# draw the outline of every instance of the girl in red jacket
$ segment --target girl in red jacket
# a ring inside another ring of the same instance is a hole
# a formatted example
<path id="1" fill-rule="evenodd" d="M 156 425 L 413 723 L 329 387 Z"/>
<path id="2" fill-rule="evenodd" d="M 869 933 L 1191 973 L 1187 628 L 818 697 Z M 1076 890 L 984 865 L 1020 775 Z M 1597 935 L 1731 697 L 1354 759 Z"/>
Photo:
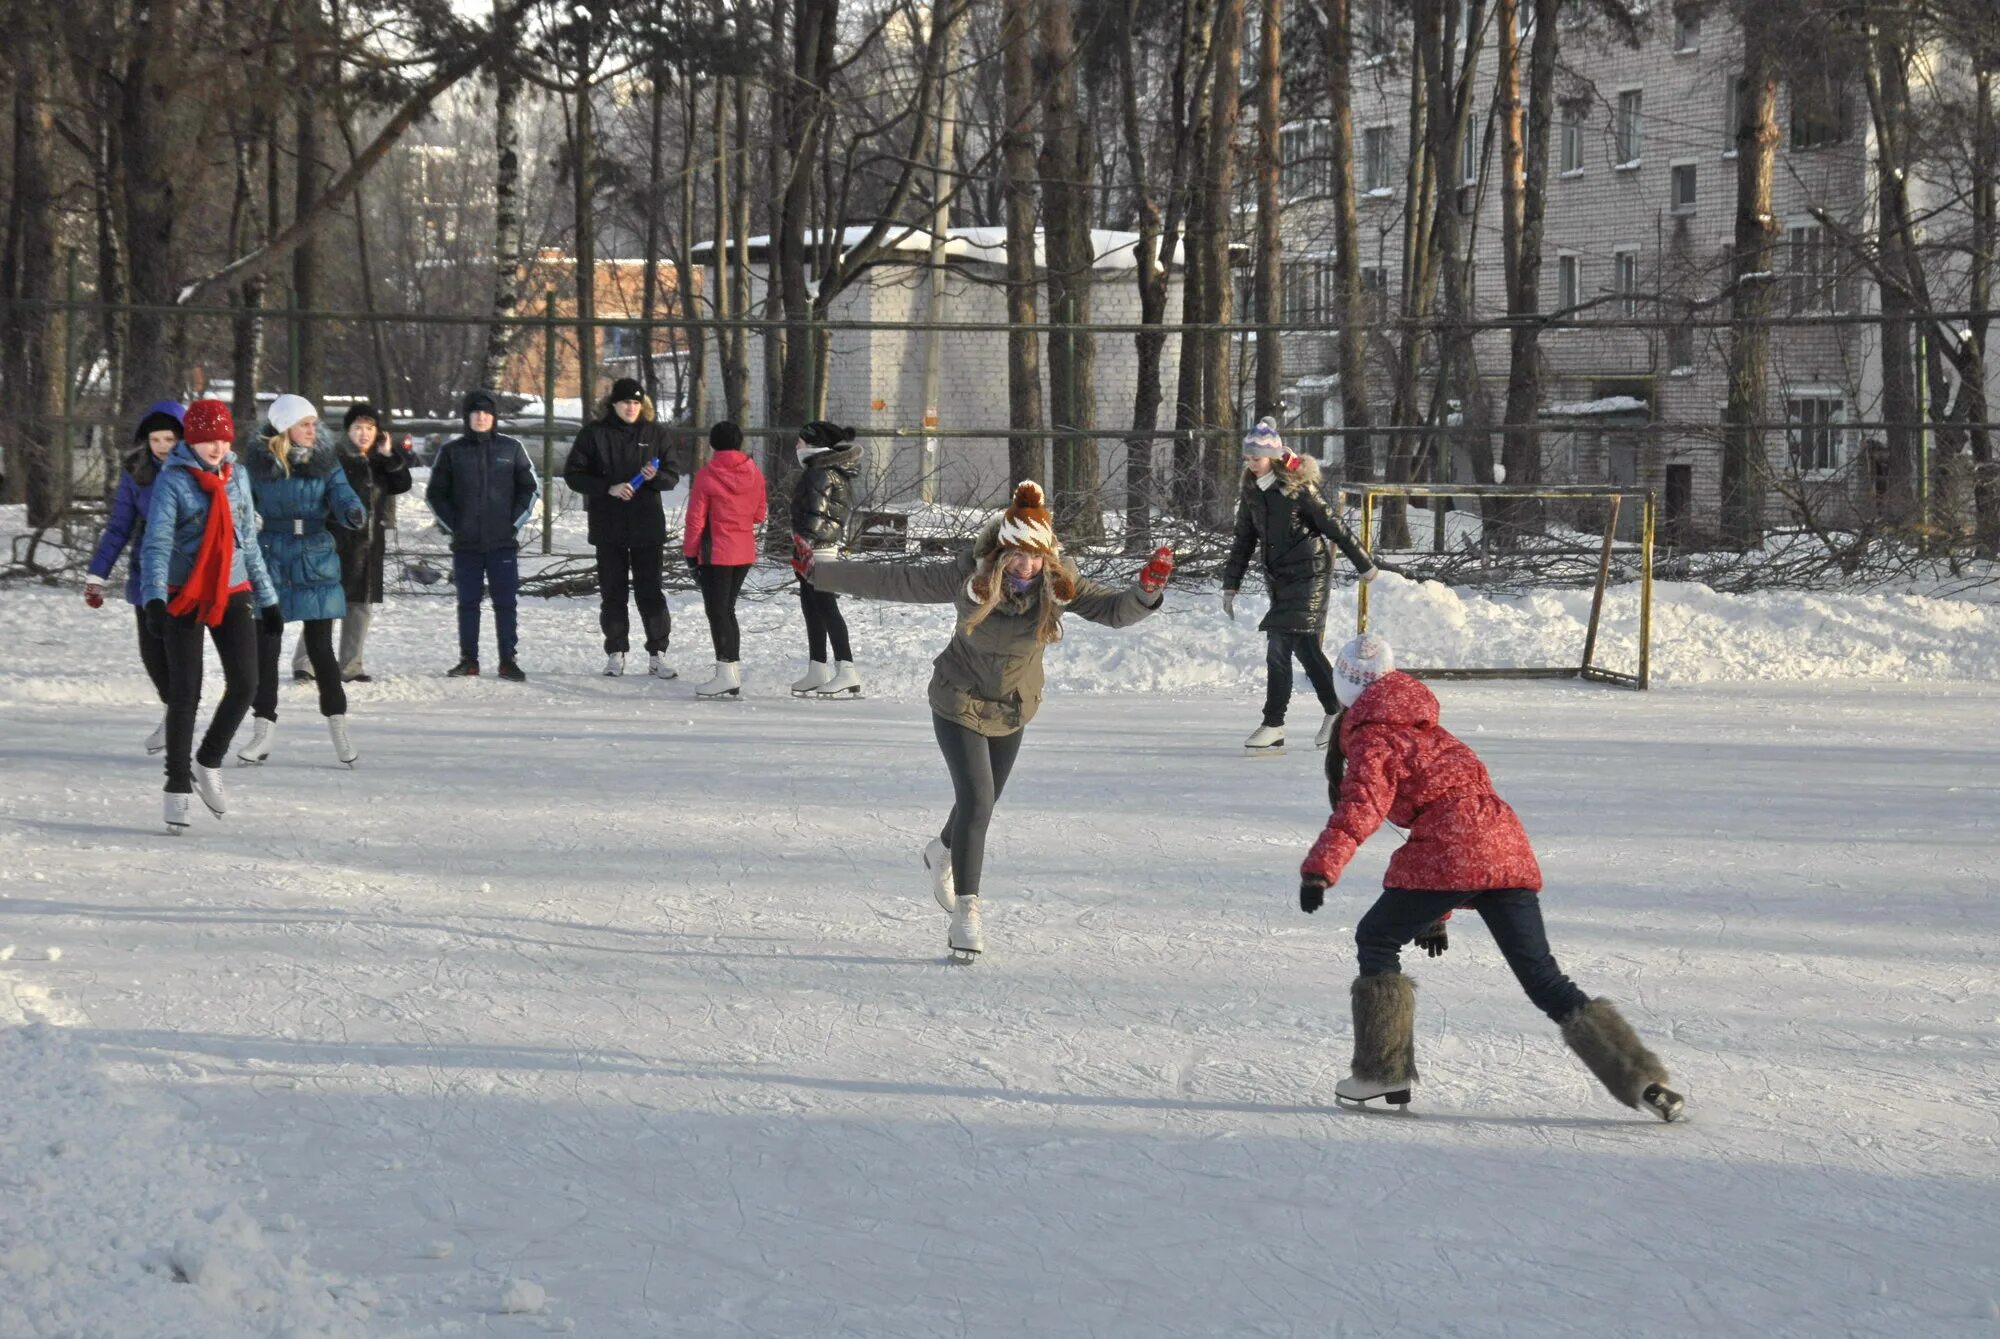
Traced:
<path id="1" fill-rule="evenodd" d="M 1418 1076 L 1414 1060 L 1414 983 L 1399 970 L 1399 949 L 1412 941 L 1434 957 L 1447 950 L 1446 919 L 1456 907 L 1477 910 L 1531 1001 L 1560 1026 L 1565 1040 L 1616 1098 L 1635 1109 L 1642 1104 L 1666 1121 L 1677 1119 L 1684 1105 L 1660 1060 L 1643 1045 L 1609 999 L 1587 997 L 1561 970 L 1549 948 L 1539 905 L 1540 871 L 1518 816 L 1495 792 L 1488 771 L 1470 748 L 1439 726 L 1438 700 L 1420 681 L 1394 670 L 1393 651 L 1382 637 L 1365 633 L 1344 645 L 1334 665 L 1335 691 L 1343 710 L 1326 766 L 1333 813 L 1301 867 L 1300 907 L 1314 913 L 1359 846 L 1387 820 L 1409 834 L 1388 865 L 1383 893 L 1355 928 L 1360 970 L 1351 988 L 1355 1048 L 1351 1074 L 1336 1085 L 1337 1098 L 1357 1105 L 1378 1097 L 1405 1107 Z"/>
<path id="2" fill-rule="evenodd" d="M 708 435 L 713 458 L 695 474 L 689 491 L 684 528 L 683 554 L 700 587 L 717 660 L 714 676 L 695 690 L 700 698 L 740 697 L 740 633 L 734 607 L 746 576 L 757 557 L 759 529 L 767 515 L 766 482 L 760 468 L 742 451 L 743 433 L 736 423 L 723 419 L 712 426 Z"/>

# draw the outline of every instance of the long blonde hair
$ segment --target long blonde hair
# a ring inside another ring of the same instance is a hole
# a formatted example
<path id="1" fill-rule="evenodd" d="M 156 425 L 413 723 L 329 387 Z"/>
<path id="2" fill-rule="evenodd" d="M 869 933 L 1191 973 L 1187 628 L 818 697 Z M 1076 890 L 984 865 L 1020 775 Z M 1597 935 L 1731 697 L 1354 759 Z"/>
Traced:
<path id="1" fill-rule="evenodd" d="M 292 472 L 291 464 L 289 459 L 292 443 L 287 432 L 278 433 L 265 439 L 265 447 L 275 462 L 278 470 L 284 477 L 289 478 Z"/>
<path id="2" fill-rule="evenodd" d="M 1045 555 L 1036 590 L 1039 600 L 1039 615 L 1036 636 L 1039 643 L 1049 646 L 1062 638 L 1061 617 L 1063 606 L 1075 598 L 1075 584 L 1059 557 Z M 1006 550 L 995 547 L 980 558 L 967 588 L 979 605 L 965 620 L 961 628 L 968 633 L 980 626 L 995 609 L 1005 594 L 1004 561 Z"/>

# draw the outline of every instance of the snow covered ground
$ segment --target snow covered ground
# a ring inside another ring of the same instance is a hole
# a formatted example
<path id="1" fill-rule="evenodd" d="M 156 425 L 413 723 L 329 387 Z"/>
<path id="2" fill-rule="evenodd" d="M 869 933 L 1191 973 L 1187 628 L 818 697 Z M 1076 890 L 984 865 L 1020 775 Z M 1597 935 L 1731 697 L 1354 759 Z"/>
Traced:
<path id="1" fill-rule="evenodd" d="M 1442 685 L 1448 722 L 1481 749 L 1539 845 L 1554 946 L 1580 984 L 1618 999 L 1684 1082 L 1694 1120 L 1668 1128 L 1612 1103 L 1525 1002 L 1480 926 L 1466 923 L 1441 961 L 1420 960 L 1418 1119 L 1339 1113 L 1352 930 L 1396 837 L 1379 835 L 1315 918 L 1296 911 L 1294 869 L 1326 811 L 1315 755 L 1242 760 L 1262 667 L 1253 621 L 1221 621 L 1212 595 L 1176 592 L 1163 616 L 1123 635 L 1080 626 L 1051 654 L 1052 690 L 993 829 L 986 959 L 952 969 L 916 852 L 946 807 L 921 689 L 946 616 L 938 609 L 853 608 L 870 700 L 796 704 L 781 694 L 799 659 L 797 606 L 776 591 L 745 608 L 749 701 L 698 705 L 686 684 L 600 678 L 591 601 L 524 602 L 525 686 L 435 678 L 453 656 L 449 601 L 400 597 L 380 614 L 369 662 L 386 681 L 350 689 L 360 768 L 335 769 L 308 691 L 287 684 L 274 762 L 230 773 L 233 812 L 177 841 L 157 835 L 159 768 L 138 746 L 154 722 L 123 605 L 90 613 L 73 590 L 0 590 L 0 1336 L 231 1339 L 237 1336 L 1628 1335 L 1992 1335 L 2000 1332 L 2000 912 L 1999 623 L 1991 606 L 1943 601 L 1663 593 L 1655 693 L 1553 684 Z M 1542 657 L 1570 634 L 1578 596 L 1482 601 L 1384 580 L 1377 616 L 1415 657 Z M 674 659 L 687 672 L 706 660 L 700 614 L 678 593 Z"/>

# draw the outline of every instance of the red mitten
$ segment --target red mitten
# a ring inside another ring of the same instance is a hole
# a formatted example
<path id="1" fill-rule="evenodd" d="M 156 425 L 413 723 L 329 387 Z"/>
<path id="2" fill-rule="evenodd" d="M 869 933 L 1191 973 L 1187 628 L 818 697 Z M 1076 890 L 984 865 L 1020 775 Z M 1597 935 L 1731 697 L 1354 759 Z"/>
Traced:
<path id="1" fill-rule="evenodd" d="M 794 534 L 794 554 L 791 565 L 796 574 L 802 579 L 808 578 L 815 558 L 815 551 L 809 541 L 802 536 Z"/>
<path id="2" fill-rule="evenodd" d="M 93 609 L 101 608 L 104 604 L 103 595 L 103 586 L 93 582 L 86 584 L 84 595 L 87 606 Z"/>
<path id="3" fill-rule="evenodd" d="M 1162 590 L 1167 583 L 1175 567 L 1173 549 L 1163 545 L 1156 550 L 1151 559 L 1142 570 L 1138 578 L 1141 589 L 1148 594 L 1155 594 Z"/>

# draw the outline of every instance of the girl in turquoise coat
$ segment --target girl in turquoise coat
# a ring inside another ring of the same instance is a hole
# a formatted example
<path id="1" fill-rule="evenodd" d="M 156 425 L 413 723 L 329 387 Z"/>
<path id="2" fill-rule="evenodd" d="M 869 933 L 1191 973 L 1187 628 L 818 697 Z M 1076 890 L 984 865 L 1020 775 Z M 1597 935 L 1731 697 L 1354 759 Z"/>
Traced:
<path id="1" fill-rule="evenodd" d="M 263 764 L 271 753 L 277 720 L 278 672 L 285 622 L 298 621 L 316 677 L 320 703 L 339 762 L 351 767 L 358 756 L 348 735 L 346 698 L 333 643 L 333 622 L 346 614 L 340 557 L 329 524 L 356 531 L 366 524 L 367 511 L 349 482 L 333 448 L 317 443 L 317 409 L 301 396 L 285 394 L 274 400 L 268 415 L 274 434 L 250 458 L 248 470 L 260 523 L 259 544 L 279 597 L 280 616 L 259 626 L 259 684 L 253 706 L 253 737 L 237 757 L 243 765 Z"/>

